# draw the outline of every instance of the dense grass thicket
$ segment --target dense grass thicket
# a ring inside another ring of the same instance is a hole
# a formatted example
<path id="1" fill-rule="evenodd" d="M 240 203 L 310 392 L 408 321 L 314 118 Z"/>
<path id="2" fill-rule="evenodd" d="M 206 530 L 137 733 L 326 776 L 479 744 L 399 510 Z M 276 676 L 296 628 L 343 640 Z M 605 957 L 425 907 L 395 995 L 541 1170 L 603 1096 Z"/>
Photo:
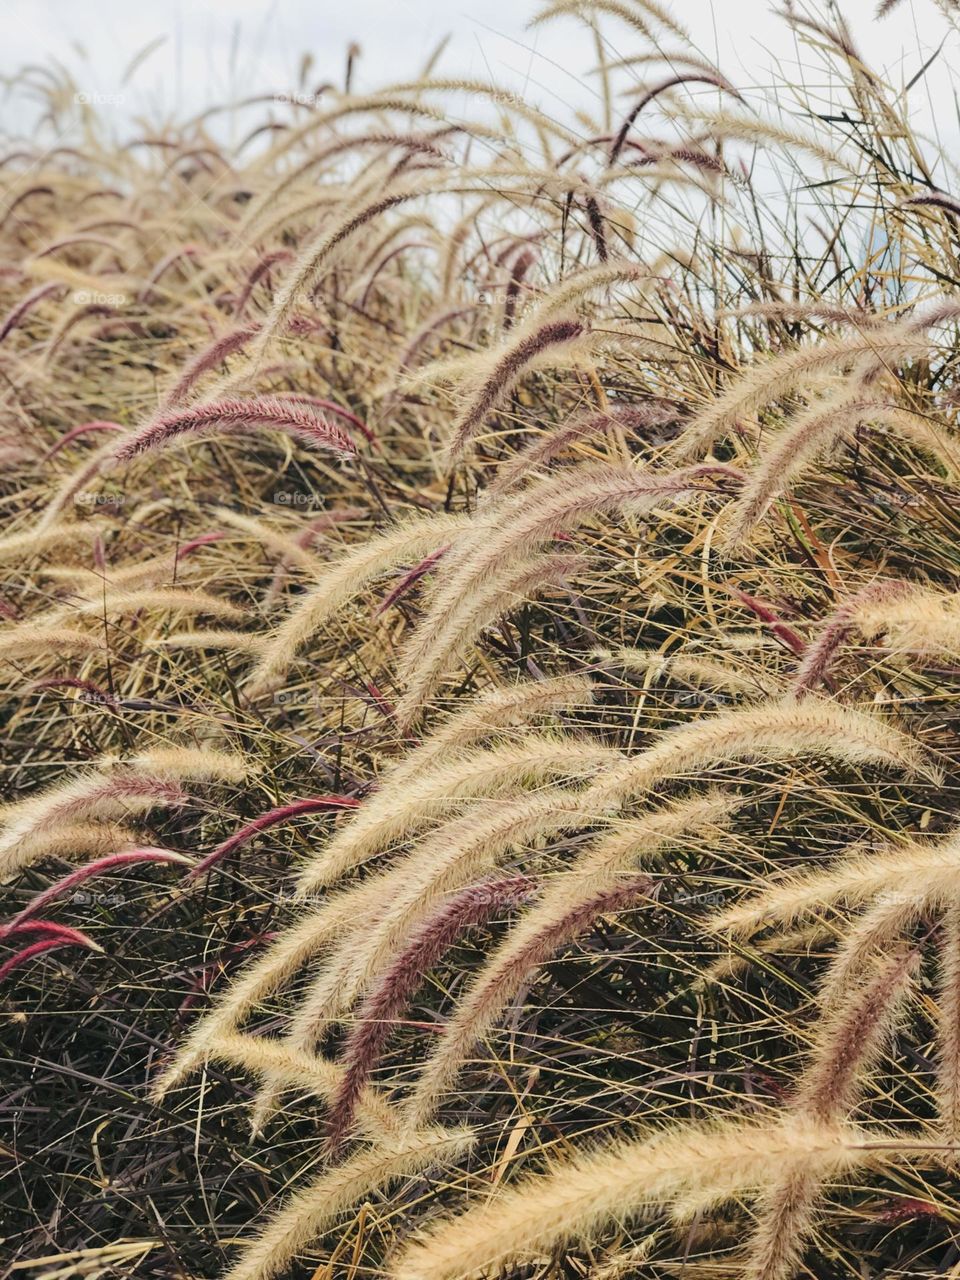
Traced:
<path id="1" fill-rule="evenodd" d="M 63 74 L 29 67 L 8 89 L 42 104 L 36 143 L 0 155 L 0 694 L 2 698 L 0 1256 L 26 1278 L 465 1280 L 469 1277 L 827 1280 L 958 1275 L 960 1135 L 960 174 L 952 156 L 910 126 L 927 67 L 896 84 L 869 67 L 837 9 L 786 8 L 815 87 L 760 92 L 726 77 L 655 0 L 557 0 L 533 20 L 576 25 L 595 109 L 560 121 L 507 88 L 444 78 L 442 57 L 363 97 L 343 77 L 246 104 L 258 123 L 230 150 L 221 142 L 220 110 L 121 144 Z M 960 5 L 931 0 L 925 11 L 946 61 L 960 53 Z"/>

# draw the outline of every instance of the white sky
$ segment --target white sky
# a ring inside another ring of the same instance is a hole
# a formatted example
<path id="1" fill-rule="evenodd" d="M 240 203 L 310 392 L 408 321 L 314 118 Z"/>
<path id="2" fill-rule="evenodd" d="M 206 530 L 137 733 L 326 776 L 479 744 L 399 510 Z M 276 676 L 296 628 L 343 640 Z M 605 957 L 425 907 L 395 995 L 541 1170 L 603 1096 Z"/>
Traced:
<path id="1" fill-rule="evenodd" d="M 525 25 L 539 6 L 538 0 L 153 0 L 4 0 L 0 14 L 0 72 L 7 77 L 25 63 L 57 59 L 72 71 L 81 90 L 105 100 L 106 113 L 115 112 L 120 136 L 143 114 L 153 121 L 260 92 L 293 90 L 301 55 L 309 50 L 315 60 L 311 80 L 342 82 L 345 46 L 355 39 L 363 49 L 356 86 L 368 90 L 415 74 L 444 34 L 452 37 L 437 72 L 443 75 L 464 74 L 524 87 L 530 99 L 552 114 L 565 118 L 571 103 L 589 105 L 593 90 L 584 73 L 595 63 L 591 42 L 583 26 L 569 17 L 528 32 Z M 772 83 L 774 67 L 788 79 L 797 55 L 795 38 L 762 0 L 667 0 L 696 42 L 739 85 Z M 882 24 L 872 21 L 877 0 L 844 0 L 842 6 L 868 62 L 887 73 L 898 89 L 913 76 L 950 31 L 933 0 L 907 0 Z M 954 32 L 924 85 L 912 95 L 921 125 L 960 137 L 947 66 L 960 51 L 960 37 Z M 638 51 L 641 39 L 608 17 L 603 26 L 611 45 L 623 53 Z M 131 84 L 122 84 L 123 73 L 136 53 L 159 35 L 166 39 L 138 69 Z M 29 128 L 21 108 L 8 104 L 0 126 L 8 134 Z M 812 55 L 808 49 L 802 55 L 809 68 Z"/>

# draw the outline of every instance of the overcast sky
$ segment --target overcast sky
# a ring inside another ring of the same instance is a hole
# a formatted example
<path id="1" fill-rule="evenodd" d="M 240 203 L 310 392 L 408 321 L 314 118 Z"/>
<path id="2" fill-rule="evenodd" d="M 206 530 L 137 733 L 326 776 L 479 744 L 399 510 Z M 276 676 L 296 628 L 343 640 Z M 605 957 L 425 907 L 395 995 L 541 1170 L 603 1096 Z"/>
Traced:
<path id="1" fill-rule="evenodd" d="M 4 0 L 0 14 L 0 72 L 8 76 L 23 64 L 55 58 L 71 70 L 81 90 L 107 102 L 122 132 L 139 113 L 156 120 L 258 92 L 281 92 L 295 88 L 296 70 L 305 51 L 314 57 L 313 81 L 342 81 L 345 49 L 351 40 L 362 45 L 356 85 L 368 89 L 414 74 L 445 34 L 452 38 L 437 71 L 442 74 L 464 74 L 523 86 L 531 99 L 551 114 L 565 115 L 571 103 L 589 105 L 594 89 L 586 73 L 595 61 L 590 40 L 579 22 L 566 18 L 529 31 L 526 24 L 539 7 L 537 0 L 153 0 Z M 674 0 L 672 5 L 702 51 L 712 56 L 738 85 L 770 84 L 778 74 L 788 77 L 797 56 L 797 42 L 766 0 Z M 842 5 L 867 60 L 887 72 L 894 87 L 903 87 L 949 32 L 934 0 L 904 0 L 889 20 L 873 22 L 876 0 L 846 0 Z M 920 89 L 912 94 L 921 125 L 957 137 L 955 106 L 947 68 L 960 48 L 960 38 L 954 33 Z M 603 24 L 611 45 L 623 52 L 638 50 L 640 39 L 609 18 Z M 126 85 L 121 80 L 134 55 L 159 36 L 164 38 Z M 7 133 L 26 127 L 17 108 L 8 108 L 2 126 Z M 812 54 L 802 54 L 809 68 Z"/>

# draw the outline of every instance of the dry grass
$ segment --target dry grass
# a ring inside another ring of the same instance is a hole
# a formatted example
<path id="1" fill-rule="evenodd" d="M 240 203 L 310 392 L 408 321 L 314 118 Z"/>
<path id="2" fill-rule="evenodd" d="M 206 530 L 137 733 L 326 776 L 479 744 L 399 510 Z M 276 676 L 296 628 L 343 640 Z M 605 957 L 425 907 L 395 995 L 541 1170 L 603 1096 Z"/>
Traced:
<path id="1" fill-rule="evenodd" d="M 909 103 L 858 57 L 855 32 L 830 13 L 789 13 L 810 70 L 831 84 L 828 108 L 793 85 L 764 102 L 705 60 L 663 5 L 647 0 L 551 4 L 535 21 L 579 22 L 596 63 L 596 117 L 557 121 L 497 86 L 432 77 L 360 96 L 328 86 L 314 109 L 275 115 L 230 152 L 202 119 L 120 149 L 86 108 L 82 146 L 43 150 L 44 129 L 65 125 L 74 88 L 50 72 L 36 152 L 12 146 L 1 167 L 0 388 L 0 691 L 3 701 L 2 879 L 4 1259 L 25 1276 L 463 1280 L 466 1276 L 919 1277 L 954 1273 L 960 1073 L 959 527 L 960 249 L 952 161 L 910 130 Z M 942 0 L 928 7 L 956 53 L 958 9 Z M 36 68 L 10 90 L 35 91 Z"/>

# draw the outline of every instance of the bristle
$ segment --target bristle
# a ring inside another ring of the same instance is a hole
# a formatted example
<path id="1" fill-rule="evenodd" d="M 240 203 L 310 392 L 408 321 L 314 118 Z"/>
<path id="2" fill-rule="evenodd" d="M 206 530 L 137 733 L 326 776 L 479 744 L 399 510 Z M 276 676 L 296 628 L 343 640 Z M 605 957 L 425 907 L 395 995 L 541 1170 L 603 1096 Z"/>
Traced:
<path id="1" fill-rule="evenodd" d="M 345 1042 L 342 1056 L 345 1072 L 332 1109 L 326 1138 L 332 1150 L 338 1149 L 350 1127 L 363 1088 L 373 1071 L 396 1019 L 427 972 L 434 967 L 447 949 L 469 927 L 485 922 L 499 909 L 520 903 L 534 891 L 534 882 L 525 875 L 490 879 L 463 889 L 445 902 L 414 931 L 409 942 L 376 984 L 359 1010 L 353 1027 Z"/>
<path id="2" fill-rule="evenodd" d="M 473 436 L 501 397 L 511 388 L 527 366 L 553 347 L 572 342 L 584 333 L 584 325 L 572 320 L 552 320 L 532 332 L 523 332 L 496 361 L 474 397 L 456 422 L 447 455 L 451 464 L 459 461 Z"/>
<path id="3" fill-rule="evenodd" d="M 800 1124 L 766 1128 L 738 1122 L 713 1129 L 677 1128 L 645 1140 L 626 1141 L 579 1159 L 539 1179 L 528 1178 L 487 1205 L 481 1205 L 436 1226 L 421 1240 L 406 1247 L 390 1273 L 398 1280 L 460 1280 L 491 1271 L 509 1261 L 524 1259 L 572 1239 L 587 1238 L 599 1227 L 640 1211 L 645 1206 L 669 1205 L 682 1200 L 686 1215 L 741 1193 L 757 1192 L 775 1173 L 794 1166 L 814 1166 L 823 1177 L 853 1169 L 866 1158 L 856 1131 Z"/>
<path id="4" fill-rule="evenodd" d="M 470 801 L 501 797 L 552 779 L 590 776 L 620 758 L 619 752 L 588 740 L 565 737 L 547 738 L 537 735 L 495 747 L 458 756 L 452 744 L 448 757 L 431 769 L 422 761 L 414 777 L 408 768 L 386 781 L 381 788 L 308 864 L 301 874 L 298 888 L 306 893 L 322 885 L 330 884 L 369 860 L 383 850 L 400 843 Z"/>
<path id="5" fill-rule="evenodd" d="M 361 545 L 340 559 L 295 607 L 271 638 L 251 679 L 249 690 L 252 696 L 264 692 L 281 679 L 301 648 L 322 625 L 360 592 L 366 584 L 408 557 L 415 557 L 436 549 L 463 521 L 454 516 L 440 515 L 395 528 L 369 543 Z"/>
<path id="6" fill-rule="evenodd" d="M 269 1280 L 287 1267 L 297 1253 L 340 1215 L 399 1178 L 424 1172 L 436 1164 L 457 1159 L 471 1146 L 472 1136 L 468 1131 L 433 1130 L 427 1133 L 408 1133 L 391 1140 L 386 1138 L 317 1176 L 311 1183 L 296 1193 L 272 1220 L 267 1223 L 256 1240 L 248 1246 L 237 1263 L 226 1273 L 225 1280 Z"/>
<path id="7" fill-rule="evenodd" d="M 223 400 L 183 409 L 171 408 L 133 432 L 112 450 L 112 460 L 119 464 L 126 463 L 143 454 L 166 448 L 185 439 L 190 440 L 205 436 L 262 430 L 281 431 L 308 445 L 343 455 L 353 455 L 356 451 L 355 445 L 341 429 L 328 421 L 306 411 L 293 402 L 274 398 L 262 398 L 250 401 Z"/>
<path id="8" fill-rule="evenodd" d="M 407 687 L 400 722 L 410 725 L 419 714 L 441 666 L 460 641 L 463 628 L 468 631 L 478 591 L 493 592 L 509 583 L 509 575 L 543 542 L 593 516 L 614 510 L 641 516 L 662 503 L 680 502 L 698 491 L 698 483 L 715 474 L 730 476 L 731 468 L 709 465 L 671 473 L 646 474 L 627 467 L 599 466 L 579 469 L 574 480 L 559 475 L 513 497 L 483 516 L 443 580 L 401 658 L 399 676 Z"/>
<path id="9" fill-rule="evenodd" d="M 412 1123 L 428 1121 L 441 1095 L 472 1048 L 535 970 L 603 914 L 615 912 L 651 894 L 655 881 L 633 869 L 648 862 L 651 856 L 696 827 L 702 840 L 705 828 L 723 817 L 731 807 L 721 799 L 710 797 L 621 824 L 584 852 L 544 892 L 540 901 L 526 912 L 499 948 L 495 950 L 447 1024 L 438 1046 L 425 1065 L 409 1108 Z"/>

